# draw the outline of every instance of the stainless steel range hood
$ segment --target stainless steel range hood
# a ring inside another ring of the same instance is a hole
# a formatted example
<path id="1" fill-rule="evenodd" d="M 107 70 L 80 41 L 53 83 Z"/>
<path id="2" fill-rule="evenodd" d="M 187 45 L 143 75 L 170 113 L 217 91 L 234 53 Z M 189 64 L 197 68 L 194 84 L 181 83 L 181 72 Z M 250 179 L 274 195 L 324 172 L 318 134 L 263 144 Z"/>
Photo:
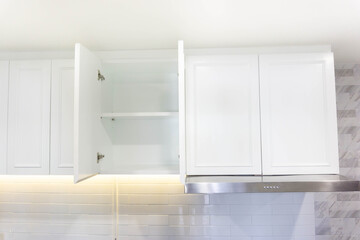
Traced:
<path id="1" fill-rule="evenodd" d="M 340 175 L 288 175 L 286 176 L 187 176 L 185 180 L 185 193 L 229 193 L 274 192 L 332 192 L 355 191 L 359 191 L 360 182 L 356 180 L 352 180 Z"/>

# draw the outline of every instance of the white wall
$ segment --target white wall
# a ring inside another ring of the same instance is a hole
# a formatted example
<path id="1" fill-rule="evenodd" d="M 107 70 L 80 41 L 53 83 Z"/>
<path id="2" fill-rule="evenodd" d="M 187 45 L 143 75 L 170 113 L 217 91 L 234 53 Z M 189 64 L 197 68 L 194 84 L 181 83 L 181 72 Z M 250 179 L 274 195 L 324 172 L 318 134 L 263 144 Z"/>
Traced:
<path id="1" fill-rule="evenodd" d="M 29 177 L 1 176 L 0 181 L 0 230 L 3 234 L 1 239 L 21 240 L 25 239 L 38 240 L 58 239 L 65 240 L 113 240 L 117 234 L 117 240 L 181 240 L 284 240 L 297 239 L 306 240 L 315 239 L 314 199 L 312 193 L 277 193 L 249 194 L 185 195 L 177 176 L 143 176 L 139 177 L 133 176 L 99 176 L 77 185 L 72 185 L 72 178 L 67 176 L 35 177 Z M 114 204 L 116 195 L 118 204 Z"/>

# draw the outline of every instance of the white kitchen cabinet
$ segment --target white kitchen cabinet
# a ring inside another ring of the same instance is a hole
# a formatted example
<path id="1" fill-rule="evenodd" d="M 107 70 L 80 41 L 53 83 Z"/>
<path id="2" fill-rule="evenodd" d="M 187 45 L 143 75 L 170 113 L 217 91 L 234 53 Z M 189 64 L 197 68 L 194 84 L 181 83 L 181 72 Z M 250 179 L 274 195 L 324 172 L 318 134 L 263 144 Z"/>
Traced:
<path id="1" fill-rule="evenodd" d="M 75 174 L 75 183 L 98 173 L 113 174 L 181 174 L 181 180 L 186 175 L 265 175 L 338 173 L 338 163 L 333 55 L 325 50 L 318 53 L 284 53 L 289 47 L 280 54 L 267 50 L 257 52 L 252 49 L 242 50 L 225 49 L 183 51 L 183 45 L 180 41 L 177 55 L 176 50 L 103 52 L 94 53 L 77 43 L 75 50 L 75 60 L 51 60 L 0 61 L 0 131 L 5 134 L 0 135 L 0 174 Z"/>
<path id="2" fill-rule="evenodd" d="M 73 156 L 74 140 L 74 60 L 52 60 L 51 95 L 51 127 L 50 163 L 50 174 L 73 174 L 73 164 L 74 160 Z"/>
<path id="3" fill-rule="evenodd" d="M 123 174 L 166 174 L 179 172 L 178 153 L 178 117 L 177 84 L 177 70 L 176 51 L 129 51 L 118 53 L 94 53 L 77 43 L 75 49 L 74 135 L 74 163 L 75 183 L 98 173 Z"/>
<path id="4" fill-rule="evenodd" d="M 9 69 L 9 62 L 7 61 L 0 61 L 0 174 L 6 174 L 7 150 L 7 144 L 8 118 L 7 113 L 8 115 L 8 91 Z"/>
<path id="5" fill-rule="evenodd" d="M 302 54 L 260 55 L 260 82 L 261 116 L 262 150 L 263 173 L 267 175 L 288 174 L 327 174 L 339 172 L 339 167 L 337 133 L 336 100 L 333 53 L 314 53 L 312 54 Z"/>
<path id="6" fill-rule="evenodd" d="M 318 174 L 339 174 L 337 134 L 336 99 L 333 56 L 331 52 L 306 53 L 300 52 L 277 54 L 267 49 L 268 54 L 257 53 L 249 56 L 247 50 L 243 53 L 239 50 L 205 50 L 189 51 L 185 58 L 185 80 L 180 75 L 180 80 L 184 81 L 184 88 L 179 82 L 180 97 L 184 98 L 185 107 L 180 107 L 180 119 L 184 121 L 184 126 L 180 126 L 182 139 L 180 139 L 180 160 L 184 170 L 184 175 L 257 175 Z"/>
<path id="7" fill-rule="evenodd" d="M 50 112 L 50 90 L 51 64 L 51 60 L 44 60 L 28 61 L 10 61 L 9 91 L 8 126 L 8 151 L 7 174 L 49 174 L 49 166 Z"/>
<path id="8" fill-rule="evenodd" d="M 186 76 L 185 80 L 186 104 L 186 147 L 187 175 L 208 175 L 255 174 L 261 174 L 260 122 L 259 93 L 258 55 L 212 55 L 208 56 L 186 56 Z"/>

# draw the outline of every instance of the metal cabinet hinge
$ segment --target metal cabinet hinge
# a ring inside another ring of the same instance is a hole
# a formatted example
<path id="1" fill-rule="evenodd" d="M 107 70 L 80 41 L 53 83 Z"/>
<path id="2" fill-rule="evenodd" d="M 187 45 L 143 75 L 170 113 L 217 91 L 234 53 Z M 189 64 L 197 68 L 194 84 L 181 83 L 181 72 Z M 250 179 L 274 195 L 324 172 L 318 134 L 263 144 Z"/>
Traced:
<path id="1" fill-rule="evenodd" d="M 97 163 L 101 162 L 99 161 L 101 160 L 106 156 L 98 152 L 97 153 Z"/>
<path id="2" fill-rule="evenodd" d="M 98 72 L 98 81 L 104 81 L 105 79 L 105 78 L 101 73 L 99 69 Z"/>

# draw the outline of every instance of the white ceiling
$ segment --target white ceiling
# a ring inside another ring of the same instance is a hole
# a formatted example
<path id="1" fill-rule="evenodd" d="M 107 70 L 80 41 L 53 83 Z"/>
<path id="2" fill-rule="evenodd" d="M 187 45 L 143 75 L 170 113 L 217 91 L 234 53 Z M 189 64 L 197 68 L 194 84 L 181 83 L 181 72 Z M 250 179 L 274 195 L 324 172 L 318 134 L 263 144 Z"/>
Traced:
<path id="1" fill-rule="evenodd" d="M 203 0 L 0 0 L 0 50 L 72 50 L 75 42 L 79 42 L 94 50 L 148 49 L 165 48 L 175 48 L 178 39 L 184 39 L 186 48 L 211 47 L 234 47 L 288 45 L 331 44 L 338 63 L 347 62 L 360 63 L 360 0 Z"/>

